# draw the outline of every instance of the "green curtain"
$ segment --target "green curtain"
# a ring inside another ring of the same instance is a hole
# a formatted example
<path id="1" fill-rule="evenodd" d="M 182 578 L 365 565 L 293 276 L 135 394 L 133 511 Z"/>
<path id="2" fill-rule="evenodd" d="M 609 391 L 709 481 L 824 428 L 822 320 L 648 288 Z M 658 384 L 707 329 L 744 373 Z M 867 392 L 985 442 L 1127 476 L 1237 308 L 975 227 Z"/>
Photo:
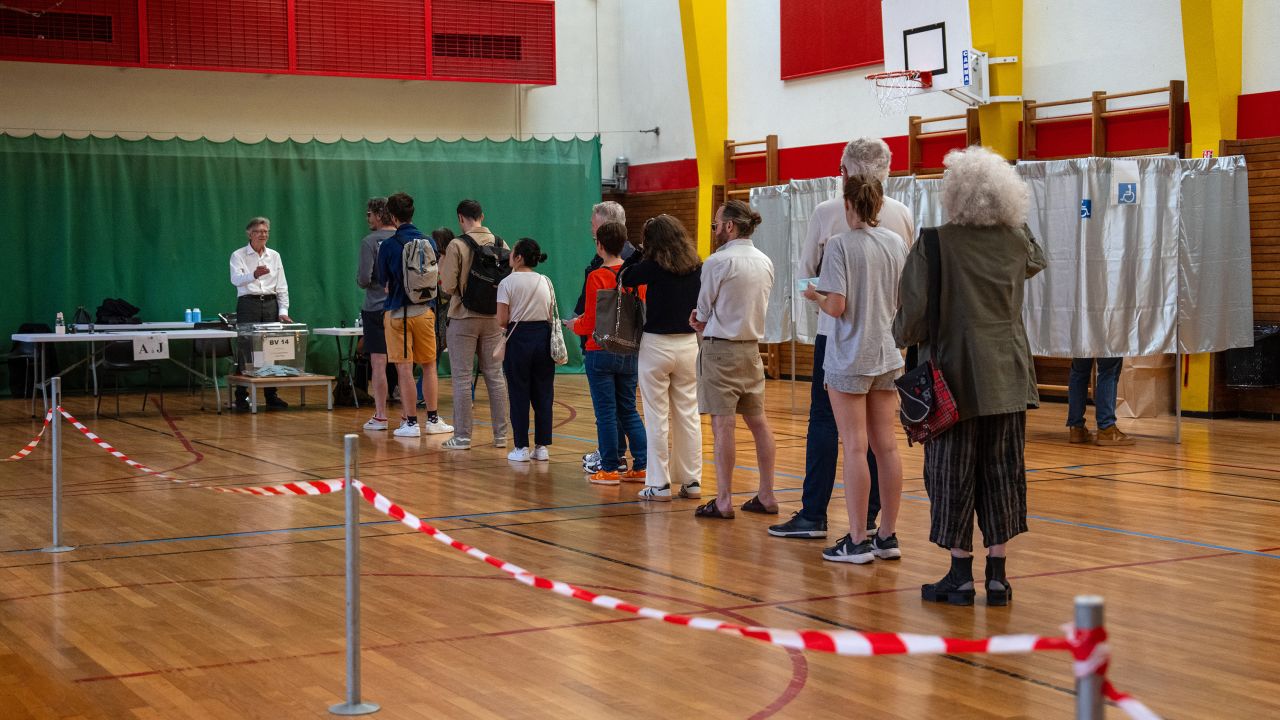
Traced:
<path id="1" fill-rule="evenodd" d="M 53 323 L 56 311 L 64 312 L 69 323 L 78 304 L 93 312 L 105 297 L 121 297 L 140 307 L 142 320 L 181 321 L 185 307 L 201 307 L 205 319 L 235 308 L 235 290 L 229 283 L 228 255 L 248 242 L 243 228 L 250 217 L 261 215 L 272 219 L 270 246 L 281 253 L 290 286 L 291 316 L 314 327 L 353 324 L 363 297 L 354 280 L 359 240 L 367 233 L 363 209 L 366 198 L 402 190 L 415 197 L 415 222 L 425 233 L 441 225 L 456 229 L 456 203 L 472 197 L 484 206 L 487 226 L 510 243 L 524 236 L 536 238 L 550 257 L 543 269 L 554 282 L 563 314 L 569 314 L 582 284 L 582 270 L 591 255 L 589 215 L 600 196 L 599 139 L 561 141 L 263 142 L 256 143 L 112 138 L 18 137 L 0 134 L 0 241 L 15 266 L 0 314 L 0 326 L 14 333 L 23 322 Z M 330 373 L 336 369 L 336 349 L 332 339 L 311 336 L 307 368 Z M 576 344 L 570 341 L 571 371 L 581 370 Z"/>

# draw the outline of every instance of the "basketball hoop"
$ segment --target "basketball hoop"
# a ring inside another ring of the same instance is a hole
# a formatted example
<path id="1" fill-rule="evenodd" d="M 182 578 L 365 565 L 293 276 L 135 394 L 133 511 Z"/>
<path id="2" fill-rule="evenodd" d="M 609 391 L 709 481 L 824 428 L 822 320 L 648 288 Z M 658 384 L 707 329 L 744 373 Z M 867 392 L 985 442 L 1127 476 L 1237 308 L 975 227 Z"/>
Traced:
<path id="1" fill-rule="evenodd" d="M 906 102 L 908 97 L 932 87 L 932 75 L 931 71 L 903 70 L 868 74 L 865 79 L 872 83 L 872 88 L 883 116 L 900 116 L 906 114 Z"/>

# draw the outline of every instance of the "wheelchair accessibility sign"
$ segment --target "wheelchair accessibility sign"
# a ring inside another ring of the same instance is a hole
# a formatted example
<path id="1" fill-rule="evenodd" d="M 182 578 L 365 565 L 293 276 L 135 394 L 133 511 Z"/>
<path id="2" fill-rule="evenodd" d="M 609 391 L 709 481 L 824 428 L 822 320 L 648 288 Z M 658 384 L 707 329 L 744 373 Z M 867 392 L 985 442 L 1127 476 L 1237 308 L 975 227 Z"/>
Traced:
<path id="1" fill-rule="evenodd" d="M 1089 219 L 1092 215 L 1092 208 L 1091 199 L 1086 198 L 1081 200 L 1080 215 L 1080 219 Z"/>
<path id="2" fill-rule="evenodd" d="M 1130 160 L 1117 160 L 1112 162 L 1112 205 L 1138 205 L 1140 199 L 1138 162 Z"/>

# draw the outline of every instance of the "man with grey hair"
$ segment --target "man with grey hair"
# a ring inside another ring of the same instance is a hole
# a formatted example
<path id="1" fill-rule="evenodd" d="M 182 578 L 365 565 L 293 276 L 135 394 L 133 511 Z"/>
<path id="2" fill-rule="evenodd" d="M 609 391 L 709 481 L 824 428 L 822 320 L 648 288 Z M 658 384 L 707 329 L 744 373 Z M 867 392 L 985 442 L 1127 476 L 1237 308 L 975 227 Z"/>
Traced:
<path id="1" fill-rule="evenodd" d="M 595 246 L 595 239 L 598 229 L 605 224 L 615 222 L 625 225 L 625 209 L 616 201 L 604 201 L 593 206 L 591 217 L 591 230 L 593 241 L 593 253 Z M 593 254 L 592 259 L 585 270 L 583 288 L 576 303 L 574 314 L 576 318 L 585 312 L 586 290 L 586 277 L 602 266 L 602 260 L 598 254 Z M 594 473 L 601 470 L 599 449 L 583 456 L 583 472 Z M 619 427 L 619 455 L 623 464 L 618 468 L 619 472 L 626 472 L 625 454 L 627 447 L 625 435 Z M 624 244 L 620 257 L 625 261 L 635 253 L 636 247 L 628 240 Z M 586 337 L 580 335 L 579 340 L 585 353 Z"/>
<path id="2" fill-rule="evenodd" d="M 840 443 L 837 427 L 826 388 L 823 367 L 828 336 L 834 328 L 835 318 L 819 312 L 811 381 L 811 399 L 806 446 L 806 470 L 803 483 L 802 508 L 788 521 L 768 528 L 769 535 L 793 538 L 825 538 L 827 534 L 827 510 L 834 487 Z M 838 196 L 818 204 L 811 216 L 801 258 L 800 278 L 817 278 L 826 242 L 829 238 L 849 231 L 843 198 Z M 885 183 L 888 178 L 892 154 L 888 146 L 882 139 L 863 137 L 849 142 L 844 149 L 839 169 L 841 180 L 851 176 L 869 176 Z M 909 248 L 914 238 L 912 213 L 903 203 L 885 195 L 878 219 L 879 225 L 898 234 Z M 873 531 L 880 506 L 876 460 L 872 452 L 868 451 L 867 459 L 871 477 L 870 501 L 868 506 L 867 529 Z"/>
<path id="3" fill-rule="evenodd" d="M 264 217 L 255 217 L 245 226 L 249 244 L 233 252 L 230 258 L 230 280 L 237 291 L 236 315 L 238 323 L 274 322 L 290 322 L 288 286 L 280 254 L 266 247 L 270 231 L 270 220 Z M 267 408 L 284 408 L 289 405 L 278 396 L 277 388 L 266 388 L 264 392 Z M 246 388 L 237 387 L 235 405 L 238 410 L 250 410 Z M 241 362 L 247 361 L 242 351 Z"/>

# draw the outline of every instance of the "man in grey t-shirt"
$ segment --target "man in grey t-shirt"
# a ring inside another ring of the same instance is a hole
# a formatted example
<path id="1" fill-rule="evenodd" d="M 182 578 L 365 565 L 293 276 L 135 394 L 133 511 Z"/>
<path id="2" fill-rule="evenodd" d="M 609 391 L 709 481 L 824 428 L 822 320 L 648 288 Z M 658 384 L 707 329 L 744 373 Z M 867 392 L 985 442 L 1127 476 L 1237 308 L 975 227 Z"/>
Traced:
<path id="1" fill-rule="evenodd" d="M 395 225 L 387 208 L 386 197 L 376 197 L 368 200 L 366 218 L 370 231 L 361 241 L 356 282 L 359 287 L 365 290 L 365 298 L 361 307 L 361 316 L 364 333 L 364 351 L 370 356 L 371 372 L 370 389 L 375 405 L 374 416 L 362 426 L 367 430 L 386 430 L 388 426 L 387 413 L 388 380 L 387 375 L 387 351 L 383 321 L 383 304 L 387 295 L 385 287 L 375 282 L 373 276 L 379 248 L 382 241 L 395 233 Z"/>

